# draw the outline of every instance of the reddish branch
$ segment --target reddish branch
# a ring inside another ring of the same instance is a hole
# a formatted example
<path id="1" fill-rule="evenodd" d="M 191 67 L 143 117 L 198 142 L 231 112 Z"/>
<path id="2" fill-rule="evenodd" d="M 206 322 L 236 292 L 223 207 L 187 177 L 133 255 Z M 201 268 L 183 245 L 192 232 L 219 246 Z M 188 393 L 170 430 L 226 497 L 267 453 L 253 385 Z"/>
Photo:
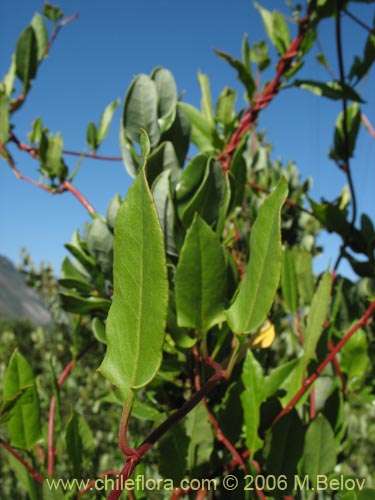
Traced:
<path id="1" fill-rule="evenodd" d="M 91 490 L 92 487 L 96 487 L 95 486 L 97 483 L 97 479 L 93 479 L 95 480 L 90 481 L 84 489 L 79 492 L 78 496 L 80 497 L 84 495 Z M 99 478 L 105 478 L 109 476 L 118 476 L 119 472 L 117 471 L 109 470 L 104 472 L 99 475 Z"/>
<path id="2" fill-rule="evenodd" d="M 363 112 L 361 115 L 361 118 L 362 122 L 369 132 L 371 136 L 371 137 L 375 139 L 375 130 L 371 123 L 370 122 L 367 117 Z"/>
<path id="3" fill-rule="evenodd" d="M 32 466 L 25 461 L 12 447 L 0 438 L 0 445 L 5 449 L 21 464 L 26 468 L 32 478 L 41 484 L 43 484 L 44 480 L 44 478 L 38 473 L 34 470 Z"/>
<path id="4" fill-rule="evenodd" d="M 273 423 L 274 424 L 289 412 L 299 401 L 315 381 L 329 363 L 333 360 L 336 355 L 348 341 L 357 330 L 367 325 L 375 311 L 375 301 L 373 301 L 362 317 L 344 336 L 331 351 L 321 364 L 318 367 L 314 373 L 304 381 L 300 389 L 276 418 Z"/>
<path id="5" fill-rule="evenodd" d="M 291 43 L 288 49 L 278 62 L 276 74 L 273 80 L 268 84 L 260 95 L 255 97 L 250 107 L 245 112 L 238 127 L 232 136 L 224 151 L 219 155 L 218 160 L 221 162 L 224 172 L 228 171 L 230 167 L 231 156 L 237 148 L 240 143 L 242 138 L 250 128 L 254 125 L 259 113 L 268 105 L 279 92 L 283 76 L 291 68 L 293 60 L 298 56 L 298 52 L 305 37 L 310 27 L 310 17 L 316 6 L 316 0 L 312 0 L 309 4 L 307 14 L 299 20 L 298 24 L 299 28 L 297 37 Z"/>

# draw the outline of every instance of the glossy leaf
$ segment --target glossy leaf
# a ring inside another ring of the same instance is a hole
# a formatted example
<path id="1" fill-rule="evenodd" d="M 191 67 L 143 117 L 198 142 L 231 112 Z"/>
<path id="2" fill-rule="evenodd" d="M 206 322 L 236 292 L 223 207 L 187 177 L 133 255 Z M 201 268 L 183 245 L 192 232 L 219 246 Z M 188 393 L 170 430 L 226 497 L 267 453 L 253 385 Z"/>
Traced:
<path id="1" fill-rule="evenodd" d="M 23 83 L 24 93 L 27 93 L 30 85 L 30 80 L 34 78 L 36 75 L 38 63 L 38 47 L 37 40 L 34 29 L 30 26 L 24 30 L 20 36 L 17 43 L 15 59 L 16 63 L 16 73 L 18 77 Z"/>
<path id="2" fill-rule="evenodd" d="M 45 54 L 46 49 L 48 44 L 48 35 L 44 20 L 40 14 L 36 13 L 32 18 L 31 25 L 34 30 L 37 42 L 38 54 L 38 60 L 41 60 Z"/>
<path id="3" fill-rule="evenodd" d="M 250 241 L 250 257 L 245 276 L 240 285 L 239 291 L 227 313 L 228 321 L 231 328 L 235 333 L 242 335 L 254 330 L 264 321 L 270 309 L 279 283 L 280 277 L 282 258 L 280 226 L 280 216 L 281 208 L 287 195 L 287 182 L 283 177 L 274 192 L 265 200 L 261 207 L 251 232 Z"/>
<path id="4" fill-rule="evenodd" d="M 309 91 L 313 93 L 318 96 L 323 96 L 335 100 L 341 100 L 344 98 L 357 102 L 363 103 L 364 102 L 358 93 L 351 87 L 345 84 L 341 84 L 340 82 L 336 81 L 325 83 L 317 81 L 311 80 L 294 80 L 293 85 Z"/>
<path id="5" fill-rule="evenodd" d="M 284 364 L 276 367 L 265 377 L 265 382 L 264 386 L 265 394 L 265 399 L 267 399 L 277 392 L 276 391 L 283 388 L 283 384 L 288 378 L 293 371 L 299 363 L 299 359 L 295 359 Z"/>
<path id="6" fill-rule="evenodd" d="M 186 156 L 189 148 L 190 142 L 191 127 L 190 122 L 186 114 L 181 107 L 180 103 L 177 103 L 175 118 L 170 128 L 162 134 L 160 141 L 168 141 L 172 142 L 177 157 L 179 162 L 180 166 L 184 165 Z"/>
<path id="7" fill-rule="evenodd" d="M 357 138 L 361 121 L 361 111 L 357 103 L 354 103 L 347 107 L 346 118 L 346 124 L 348 135 L 348 140 L 346 144 L 344 129 L 344 116 L 342 111 L 336 120 L 334 136 L 334 144 L 333 148 L 330 152 L 330 157 L 336 159 L 345 161 L 347 156 L 349 158 L 353 157 Z"/>
<path id="8" fill-rule="evenodd" d="M 215 124 L 213 108 L 209 81 L 208 76 L 204 74 L 199 71 L 198 74 L 198 79 L 202 95 L 201 102 L 201 106 L 202 112 L 211 123 L 213 127 Z"/>
<path id="9" fill-rule="evenodd" d="M 347 342 L 340 351 L 341 357 L 340 365 L 343 371 L 348 375 L 349 379 L 353 379 L 355 377 L 359 377 L 364 376 L 370 363 L 370 359 L 368 353 L 368 344 L 365 330 L 359 329 Z"/>
<path id="10" fill-rule="evenodd" d="M 305 359 L 307 363 L 311 359 L 315 358 L 315 350 L 319 339 L 322 333 L 325 320 L 327 316 L 331 293 L 332 279 L 329 271 L 326 271 L 321 279 L 312 301 L 311 306 L 307 320 L 306 329 L 304 333 L 304 345 Z"/>
<path id="11" fill-rule="evenodd" d="M 4 401 L 12 399 L 18 394 L 31 386 L 33 387 L 32 394 L 32 401 L 25 404 L 14 406 L 11 417 L 7 423 L 8 431 L 10 438 L 11 445 L 15 447 L 25 449 L 29 451 L 41 440 L 40 413 L 39 402 L 34 380 L 34 376 L 32 368 L 23 356 L 16 350 L 10 360 L 3 381 L 3 397 Z"/>
<path id="12" fill-rule="evenodd" d="M 121 101 L 117 100 L 112 102 L 106 107 L 101 116 L 99 125 L 97 133 L 98 144 L 100 144 L 108 134 L 109 129 L 113 118 L 114 113 Z"/>
<path id="13" fill-rule="evenodd" d="M 211 424 L 208 419 L 207 411 L 203 404 L 199 403 L 186 417 L 185 423 L 186 427 L 186 433 L 190 440 L 188 448 L 187 461 L 187 467 L 193 477 L 201 467 L 208 464 L 213 450 L 213 444 L 214 438 Z"/>
<path id="14" fill-rule="evenodd" d="M 297 275 L 295 267 L 295 263 L 293 254 L 291 250 L 286 247 L 284 250 L 283 263 L 282 276 L 282 280 L 281 280 L 283 296 L 287 307 L 290 312 L 295 315 L 298 309 L 298 294 Z"/>
<path id="15" fill-rule="evenodd" d="M 7 143 L 9 136 L 9 126 L 10 128 L 9 119 L 8 97 L 0 90 L 0 143 Z"/>
<path id="16" fill-rule="evenodd" d="M 131 388 L 142 387 L 151 381 L 160 367 L 168 302 L 168 287 L 163 236 L 157 214 L 147 182 L 144 168 L 138 175 L 117 215 L 115 229 L 114 258 L 114 295 L 106 326 L 107 351 L 99 370 L 115 385 L 119 388 L 124 399 Z"/>
<path id="17" fill-rule="evenodd" d="M 225 320 L 226 284 L 226 265 L 223 251 L 216 234 L 197 214 L 186 235 L 176 270 L 175 285 L 177 316 L 178 326 L 183 327 L 189 327 L 195 329 L 203 335 L 215 325 Z"/>
<path id="18" fill-rule="evenodd" d="M 290 35 L 289 30 L 286 23 L 284 19 L 280 13 L 276 11 L 272 12 L 264 8 L 260 4 L 255 3 L 255 5 L 258 10 L 259 11 L 263 21 L 267 35 L 275 47 L 276 47 L 279 54 L 282 55 L 286 52 L 290 44 Z"/>
<path id="19" fill-rule="evenodd" d="M 1 403 L 0 410 L 0 423 L 4 423 L 10 419 L 13 413 L 19 406 L 23 404 L 32 402 L 33 396 L 33 390 L 34 388 L 31 384 L 30 386 L 24 387 L 16 394 L 10 398 L 6 399 Z"/>
<path id="20" fill-rule="evenodd" d="M 177 87 L 172 73 L 168 70 L 161 67 L 156 67 L 151 74 L 151 79 L 155 82 L 157 95 L 157 108 L 158 122 L 161 132 L 168 130 L 171 126 L 175 118 L 177 101 Z"/>
<path id="21" fill-rule="evenodd" d="M 103 322 L 97 317 L 94 317 L 91 323 L 91 327 L 95 337 L 99 342 L 106 344 L 106 337 L 105 326 Z"/>
<path id="22" fill-rule="evenodd" d="M 132 141 L 136 143 L 140 143 L 140 129 L 143 128 L 147 133 L 153 146 L 160 140 L 160 128 L 158 122 L 157 108 L 158 104 L 158 99 L 156 85 L 154 81 L 148 76 L 144 74 L 140 74 L 132 81 L 125 98 L 123 114 L 123 126 L 127 137 Z"/>
<path id="23" fill-rule="evenodd" d="M 303 470 L 306 475 L 309 475 L 313 486 L 316 487 L 316 477 L 319 475 L 326 475 L 331 472 L 332 472 L 336 464 L 336 446 L 334 433 L 329 423 L 323 415 L 318 415 L 310 424 L 306 433 L 303 460 Z"/>
<path id="24" fill-rule="evenodd" d="M 14 90 L 14 82 L 16 74 L 15 54 L 12 55 L 11 63 L 10 67 L 7 73 L 0 84 L 0 89 L 1 87 L 6 96 L 10 97 Z"/>
<path id="25" fill-rule="evenodd" d="M 260 405 L 264 398 L 264 385 L 263 372 L 260 365 L 253 355 L 251 350 L 247 350 L 246 356 L 242 371 L 241 379 L 245 389 L 241 395 L 241 399 L 244 415 L 245 432 L 247 449 L 250 451 L 251 456 L 263 445 L 258 435 L 258 429 L 260 422 Z"/>

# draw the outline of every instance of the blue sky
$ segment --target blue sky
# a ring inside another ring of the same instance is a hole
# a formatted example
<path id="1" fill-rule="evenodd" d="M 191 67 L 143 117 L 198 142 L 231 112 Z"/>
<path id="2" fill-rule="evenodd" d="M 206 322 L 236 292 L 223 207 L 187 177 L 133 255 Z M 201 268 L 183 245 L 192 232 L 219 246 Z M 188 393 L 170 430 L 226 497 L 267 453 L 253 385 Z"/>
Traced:
<path id="1" fill-rule="evenodd" d="M 200 70 L 210 77 L 214 101 L 224 86 L 228 85 L 238 90 L 238 106 L 243 107 L 242 90 L 233 71 L 213 53 L 213 47 L 240 57 L 242 35 L 247 32 L 251 43 L 265 37 L 263 26 L 258 13 L 250 0 L 193 0 L 186 2 L 171 0 L 146 0 L 134 2 L 117 0 L 62 0 L 58 4 L 67 16 L 79 11 L 81 17 L 61 31 L 48 58 L 44 61 L 26 103 L 15 115 L 16 133 L 24 141 L 34 118 L 39 115 L 52 132 L 62 132 L 65 149 L 81 151 L 85 149 L 86 128 L 89 121 L 97 121 L 106 105 L 117 98 L 122 99 L 133 76 L 141 72 L 148 73 L 156 66 L 164 66 L 173 72 L 180 92 L 185 91 L 185 101 L 198 106 L 201 100 L 196 71 Z M 333 126 L 341 107 L 340 103 L 318 98 L 302 90 L 290 89 L 281 93 L 261 115 L 259 126 L 267 131 L 268 138 L 274 145 L 274 157 L 295 161 L 303 177 L 311 176 L 315 180 L 312 194 L 315 199 L 336 197 L 347 181 L 327 156 L 333 135 Z M 89 219 L 83 207 L 69 194 L 53 196 L 15 178 L 5 163 L 0 164 L 0 220 L 1 242 L 0 253 L 17 262 L 20 246 L 26 246 L 36 261 L 51 261 L 57 274 L 65 251 L 63 245 L 70 240 L 73 231 Z M 109 201 L 117 192 L 124 196 L 131 182 L 122 164 L 85 159 L 75 183 L 99 212 L 105 213 Z M 20 32 L 28 25 L 34 13 L 42 10 L 43 0 L 18 0 L 0 3 L 0 78 L 6 73 Z M 374 188 L 375 184 L 375 142 L 363 127 L 360 134 L 352 167 L 358 197 L 359 213 L 366 212 L 375 220 Z M 343 24 L 346 67 L 350 67 L 356 50 L 361 54 L 366 32 L 345 17 Z M 337 66 L 334 45 L 334 25 L 326 20 L 322 25 L 319 37 L 334 70 Z M 375 76 L 373 71 L 360 88 L 367 102 L 363 110 L 375 125 Z M 99 154 L 119 155 L 118 130 L 121 112 L 118 108 L 108 137 L 100 149 Z M 315 50 L 298 78 L 326 79 L 325 70 L 314 62 Z M 21 172 L 32 176 L 38 166 L 30 157 L 11 148 Z M 316 267 L 319 271 L 326 266 L 329 258 L 335 259 L 339 240 L 332 236 L 325 257 L 317 260 Z M 374 15 L 374 5 L 357 4 L 355 13 L 370 25 Z M 261 0 L 262 5 L 270 9 L 285 7 L 284 1 Z M 74 167 L 76 160 L 67 156 L 69 166 Z M 340 271 L 349 272 L 344 264 Z"/>

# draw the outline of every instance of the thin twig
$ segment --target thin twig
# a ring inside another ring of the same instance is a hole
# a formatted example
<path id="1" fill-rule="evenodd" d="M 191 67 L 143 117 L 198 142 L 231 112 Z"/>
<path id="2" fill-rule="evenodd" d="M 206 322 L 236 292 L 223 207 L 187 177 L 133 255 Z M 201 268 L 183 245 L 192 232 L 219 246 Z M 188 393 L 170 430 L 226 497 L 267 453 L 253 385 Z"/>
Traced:
<path id="1" fill-rule="evenodd" d="M 318 367 L 313 374 L 304 381 L 301 387 L 295 395 L 275 419 L 273 425 L 289 412 L 298 402 L 316 380 L 328 364 L 333 360 L 336 355 L 348 341 L 356 331 L 362 327 L 367 325 L 375 311 L 375 301 L 373 301 L 362 317 L 344 336 L 336 345 Z"/>
<path id="2" fill-rule="evenodd" d="M 0 437 L 0 445 L 5 449 L 22 465 L 26 468 L 32 478 L 41 484 L 43 484 L 44 480 L 44 478 L 38 473 L 34 470 L 32 466 L 25 461 L 11 446 L 2 439 Z"/>
<path id="3" fill-rule="evenodd" d="M 342 11 L 356 23 L 363 28 L 368 32 L 371 34 L 375 34 L 375 30 L 374 29 L 370 27 L 360 19 L 357 17 L 352 13 L 345 8 L 343 8 Z"/>

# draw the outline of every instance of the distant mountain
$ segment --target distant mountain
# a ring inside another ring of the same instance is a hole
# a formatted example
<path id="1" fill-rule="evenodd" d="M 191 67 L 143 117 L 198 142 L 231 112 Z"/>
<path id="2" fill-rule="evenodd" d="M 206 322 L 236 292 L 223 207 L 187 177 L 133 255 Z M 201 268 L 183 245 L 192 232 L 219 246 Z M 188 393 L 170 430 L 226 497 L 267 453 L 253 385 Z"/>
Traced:
<path id="1" fill-rule="evenodd" d="M 5 319 L 28 319 L 34 324 L 38 326 L 44 326 L 51 322 L 51 316 L 44 303 L 43 299 L 31 288 L 26 283 L 24 277 L 21 272 L 18 271 L 10 260 L 3 256 L 0 256 L 0 320 Z"/>

